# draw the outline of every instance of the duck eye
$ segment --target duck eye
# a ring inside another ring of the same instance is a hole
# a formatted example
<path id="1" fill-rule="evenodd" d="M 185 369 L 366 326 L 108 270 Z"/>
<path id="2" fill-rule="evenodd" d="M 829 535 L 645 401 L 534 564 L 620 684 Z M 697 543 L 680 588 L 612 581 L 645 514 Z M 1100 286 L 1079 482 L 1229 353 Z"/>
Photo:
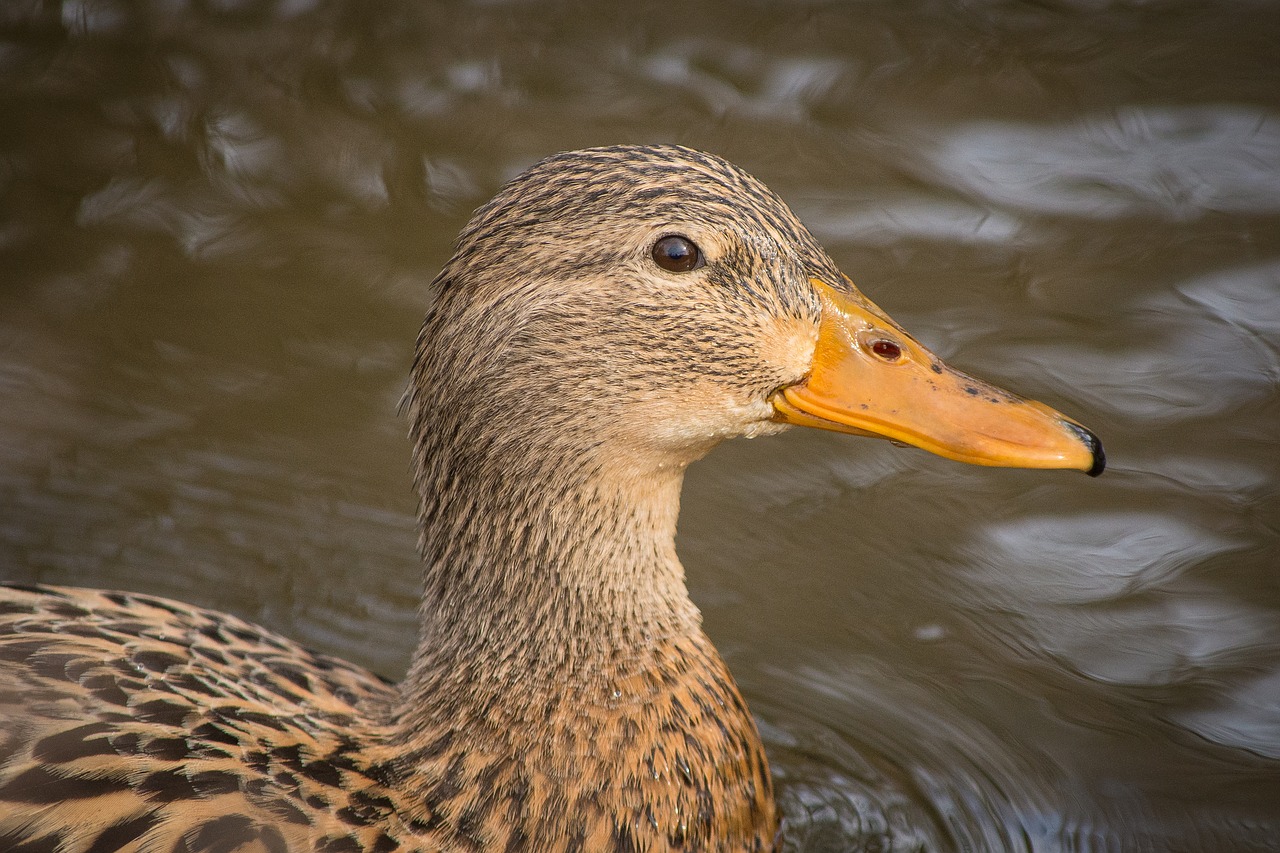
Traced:
<path id="1" fill-rule="evenodd" d="M 695 244 L 687 238 L 677 235 L 672 235 L 660 238 L 654 245 L 652 251 L 653 260 L 663 269 L 673 272 L 687 272 L 701 267 L 704 263 L 701 252 Z"/>

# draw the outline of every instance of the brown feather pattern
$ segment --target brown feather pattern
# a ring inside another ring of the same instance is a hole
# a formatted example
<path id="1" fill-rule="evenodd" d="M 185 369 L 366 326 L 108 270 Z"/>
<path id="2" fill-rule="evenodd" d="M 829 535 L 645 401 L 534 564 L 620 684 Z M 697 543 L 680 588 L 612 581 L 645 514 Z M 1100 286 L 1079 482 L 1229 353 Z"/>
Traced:
<path id="1" fill-rule="evenodd" d="M 424 586 L 419 644 L 405 681 L 396 685 L 231 616 L 139 594 L 46 587 L 5 587 L 0 601 L 0 850 L 53 853 L 245 851 L 760 850 L 771 848 L 777 824 L 767 763 L 753 720 L 687 594 L 673 539 L 683 471 L 724 437 L 775 431 L 767 395 L 807 372 L 820 312 L 810 276 L 839 285 L 843 276 L 784 204 L 758 181 L 718 157 L 675 146 L 623 146 L 556 155 L 531 167 L 475 213 L 443 270 L 417 348 L 407 401 L 421 509 Z M 662 271 L 649 254 L 656 239 L 675 233 L 695 241 L 707 263 L 690 274 Z"/>

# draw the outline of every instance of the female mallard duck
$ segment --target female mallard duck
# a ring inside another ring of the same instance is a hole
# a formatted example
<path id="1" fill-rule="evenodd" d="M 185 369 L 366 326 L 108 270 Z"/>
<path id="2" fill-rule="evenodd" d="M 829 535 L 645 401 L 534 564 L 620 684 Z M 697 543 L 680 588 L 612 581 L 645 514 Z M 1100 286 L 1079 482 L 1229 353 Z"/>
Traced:
<path id="1" fill-rule="evenodd" d="M 713 156 L 674 146 L 602 148 L 552 156 L 515 179 L 473 216 L 436 283 L 438 295 L 418 340 L 409 399 L 425 573 L 419 643 L 407 676 L 399 686 L 228 615 L 137 594 L 44 587 L 8 587 L 0 598 L 0 849 L 15 851 L 763 850 L 771 847 L 777 825 L 767 762 L 752 718 L 689 599 L 673 543 L 683 470 L 724 438 L 777 432 L 790 423 L 885 437 L 977 464 L 1101 471 L 1104 457 L 1094 435 L 1052 410 L 948 369 L 857 291 L 780 199 L 743 171 Z"/>

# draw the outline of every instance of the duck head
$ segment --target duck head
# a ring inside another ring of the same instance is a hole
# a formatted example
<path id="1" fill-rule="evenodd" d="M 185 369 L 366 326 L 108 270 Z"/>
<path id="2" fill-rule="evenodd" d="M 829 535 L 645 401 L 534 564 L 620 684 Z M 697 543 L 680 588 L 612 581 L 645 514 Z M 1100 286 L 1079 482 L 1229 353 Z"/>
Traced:
<path id="1" fill-rule="evenodd" d="M 557 154 L 524 171 L 473 216 L 437 283 L 439 294 L 420 339 L 414 386 L 419 434 L 431 428 L 432 410 L 449 409 L 454 420 L 449 429 L 468 436 L 476 449 L 519 446 L 552 456 L 640 465 L 647 470 L 683 467 L 726 437 L 760 435 L 799 425 L 890 439 L 960 461 L 991 466 L 1076 469 L 1096 475 L 1104 467 L 1101 445 L 1090 431 L 1058 412 L 949 368 L 859 292 L 779 197 L 751 176 L 718 157 L 677 146 L 620 146 Z"/>

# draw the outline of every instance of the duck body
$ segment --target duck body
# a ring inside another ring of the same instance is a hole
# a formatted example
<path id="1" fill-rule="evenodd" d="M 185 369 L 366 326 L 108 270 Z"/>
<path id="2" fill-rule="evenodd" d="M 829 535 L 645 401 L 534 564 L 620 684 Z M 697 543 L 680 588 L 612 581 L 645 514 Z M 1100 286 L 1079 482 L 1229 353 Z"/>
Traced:
<path id="1" fill-rule="evenodd" d="M 521 721 L 493 712 L 478 720 L 461 711 L 420 738 L 404 738 L 387 716 L 400 697 L 396 687 L 351 664 L 309 651 L 289 639 L 225 614 L 136 593 L 5 585 L 0 595 L 0 717 L 5 724 L 0 744 L 0 850 L 320 850 L 763 849 L 771 840 L 755 829 L 773 818 L 766 762 L 741 699 L 711 646 L 667 650 L 642 677 L 614 681 L 621 689 L 605 698 L 560 693 L 556 702 L 536 702 L 526 694 Z M 728 762 L 708 778 L 703 758 L 717 752 Z M 693 689 L 678 674 L 698 671 Z M 746 780 L 736 791 L 725 779 Z"/>
<path id="2" fill-rule="evenodd" d="M 556 155 L 532 167 L 476 212 L 435 283 L 436 297 L 419 337 L 408 396 L 424 570 L 419 642 L 404 680 L 397 685 L 227 615 L 133 593 L 9 587 L 0 596 L 0 849 L 76 853 L 106 851 L 734 851 L 771 849 L 778 824 L 768 766 L 756 726 L 724 663 L 702 631 L 673 545 L 684 469 L 726 437 L 767 434 L 798 424 L 888 437 L 978 464 L 1101 470 L 1101 449 L 1090 433 L 1055 412 L 948 369 L 858 293 L 784 204 L 755 179 L 719 158 L 676 146 L 622 146 Z"/>
<path id="3" fill-rule="evenodd" d="M 359 709 L 389 704 L 395 691 L 373 675 L 340 661 L 309 652 L 288 640 L 229 615 L 148 596 L 68 588 L 4 586 L 0 592 L 0 715 L 5 733 L 0 744 L 0 849 L 91 850 L 306 849 L 297 842 L 311 834 L 319 843 L 351 833 L 355 827 L 341 828 L 341 809 L 377 801 L 378 773 L 389 771 L 362 749 L 376 735 Z"/>

